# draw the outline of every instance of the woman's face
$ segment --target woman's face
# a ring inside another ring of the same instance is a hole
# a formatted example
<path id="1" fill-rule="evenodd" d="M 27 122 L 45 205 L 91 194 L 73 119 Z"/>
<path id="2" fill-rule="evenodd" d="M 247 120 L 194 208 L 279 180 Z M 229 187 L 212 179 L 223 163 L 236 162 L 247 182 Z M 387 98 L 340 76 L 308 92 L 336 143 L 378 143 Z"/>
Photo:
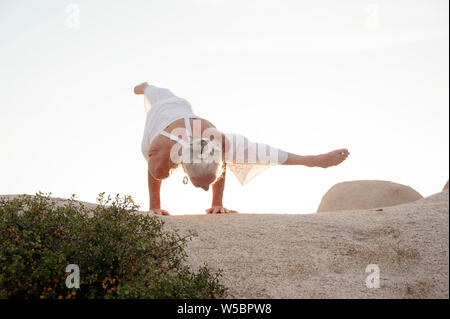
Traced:
<path id="1" fill-rule="evenodd" d="M 197 187 L 204 189 L 206 191 L 208 191 L 210 185 L 215 182 L 216 178 L 216 175 L 214 174 L 207 174 L 209 175 L 197 176 L 193 178 L 190 178 L 191 181 L 194 186 Z"/>

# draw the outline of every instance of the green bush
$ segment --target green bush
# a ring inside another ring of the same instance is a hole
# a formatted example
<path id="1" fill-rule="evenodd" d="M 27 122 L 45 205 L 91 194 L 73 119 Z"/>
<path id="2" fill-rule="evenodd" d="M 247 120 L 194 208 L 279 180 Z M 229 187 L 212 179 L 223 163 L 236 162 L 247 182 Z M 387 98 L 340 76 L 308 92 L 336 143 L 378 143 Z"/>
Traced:
<path id="1" fill-rule="evenodd" d="M 163 229 L 164 221 L 156 216 L 142 215 L 137 212 L 138 208 L 129 196 L 112 200 L 100 193 L 99 204 L 96 208 L 90 209 L 72 198 L 64 204 L 59 204 L 47 194 L 38 193 L 35 197 L 25 195 L 9 200 L 0 198 L 0 289 L 1 297 L 16 298 L 168 298 L 223 298 L 228 290 L 219 282 L 220 272 L 213 273 L 205 265 L 196 272 L 191 271 L 185 264 L 185 244 L 195 235 L 191 233 L 183 237 L 176 231 L 167 231 Z M 66 287 L 66 268 L 67 264 L 77 264 L 80 270 L 80 289 Z"/>

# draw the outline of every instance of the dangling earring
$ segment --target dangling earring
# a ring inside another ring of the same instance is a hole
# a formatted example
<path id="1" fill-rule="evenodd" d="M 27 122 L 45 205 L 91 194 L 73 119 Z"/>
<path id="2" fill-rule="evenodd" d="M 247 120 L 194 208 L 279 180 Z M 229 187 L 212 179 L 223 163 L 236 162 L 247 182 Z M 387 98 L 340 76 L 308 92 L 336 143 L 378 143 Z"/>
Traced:
<path id="1" fill-rule="evenodd" d="M 187 185 L 189 180 L 187 176 L 184 176 L 182 181 L 184 185 L 185 184 L 186 186 L 186 183 Z"/>

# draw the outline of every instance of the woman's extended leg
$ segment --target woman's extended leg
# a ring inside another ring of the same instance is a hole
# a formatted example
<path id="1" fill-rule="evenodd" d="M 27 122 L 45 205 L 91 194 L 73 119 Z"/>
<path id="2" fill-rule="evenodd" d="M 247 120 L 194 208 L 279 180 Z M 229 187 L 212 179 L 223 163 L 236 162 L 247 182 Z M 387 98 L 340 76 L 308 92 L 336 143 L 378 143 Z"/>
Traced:
<path id="1" fill-rule="evenodd" d="M 310 167 L 320 167 L 325 168 L 338 165 L 344 161 L 348 156 L 350 154 L 347 149 L 341 149 L 335 150 L 330 152 L 318 155 L 303 156 L 291 153 L 286 153 L 288 154 L 287 159 L 280 165 L 302 165 Z"/>
<path id="2" fill-rule="evenodd" d="M 279 165 L 302 165 L 310 167 L 320 167 L 325 168 L 338 165 L 344 161 L 350 154 L 345 148 L 318 155 L 313 155 L 303 156 L 287 152 L 263 143 L 252 142 L 247 138 L 238 134 L 227 134 L 226 144 L 228 162 L 239 164 L 244 163 L 275 163 Z"/>

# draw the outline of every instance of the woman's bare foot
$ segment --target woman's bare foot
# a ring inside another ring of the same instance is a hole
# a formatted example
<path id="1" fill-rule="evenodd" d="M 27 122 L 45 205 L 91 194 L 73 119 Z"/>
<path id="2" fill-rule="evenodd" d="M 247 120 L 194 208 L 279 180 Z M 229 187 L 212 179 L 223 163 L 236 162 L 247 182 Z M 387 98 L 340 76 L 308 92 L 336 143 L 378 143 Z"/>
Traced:
<path id="1" fill-rule="evenodd" d="M 323 154 L 315 156 L 313 160 L 314 162 L 314 166 L 325 168 L 338 165 L 344 161 L 349 155 L 350 154 L 347 149 L 338 149 L 340 150 L 335 150 L 328 153 Z"/>
<path id="2" fill-rule="evenodd" d="M 147 82 L 144 82 L 140 84 L 135 86 L 134 89 L 134 93 L 137 94 L 144 94 L 145 88 L 149 86 Z"/>

